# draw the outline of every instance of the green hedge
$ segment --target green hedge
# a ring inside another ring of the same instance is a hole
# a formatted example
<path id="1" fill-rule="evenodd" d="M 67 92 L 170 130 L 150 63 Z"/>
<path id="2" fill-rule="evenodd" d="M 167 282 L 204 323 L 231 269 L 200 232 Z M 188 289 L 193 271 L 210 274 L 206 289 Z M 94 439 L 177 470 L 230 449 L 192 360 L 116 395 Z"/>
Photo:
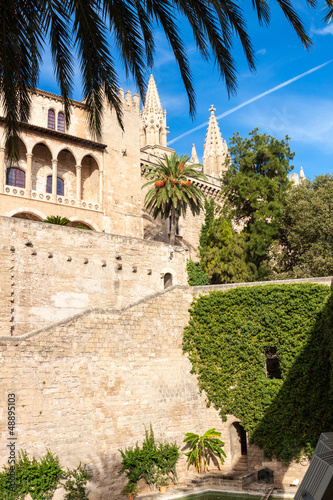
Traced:
<path id="1" fill-rule="evenodd" d="M 289 462 L 305 453 L 310 455 L 321 432 L 333 431 L 333 386 L 332 295 L 329 287 L 315 284 L 292 284 L 288 285 L 268 285 L 234 289 L 226 292 L 212 292 L 208 295 L 199 297 L 193 302 L 189 326 L 185 329 L 183 349 L 187 352 L 192 363 L 193 371 L 198 377 L 200 388 L 206 392 L 209 403 L 219 409 L 222 417 L 231 414 L 240 419 L 249 435 L 250 442 L 255 443 L 262 447 L 269 458 L 275 455 L 278 459 Z M 270 379 L 267 374 L 265 352 L 276 349 L 283 379 Z"/>
<path id="2" fill-rule="evenodd" d="M 188 283 L 191 286 L 201 286 L 210 285 L 208 277 L 198 263 L 192 262 L 194 261 L 189 260 L 187 263 Z"/>

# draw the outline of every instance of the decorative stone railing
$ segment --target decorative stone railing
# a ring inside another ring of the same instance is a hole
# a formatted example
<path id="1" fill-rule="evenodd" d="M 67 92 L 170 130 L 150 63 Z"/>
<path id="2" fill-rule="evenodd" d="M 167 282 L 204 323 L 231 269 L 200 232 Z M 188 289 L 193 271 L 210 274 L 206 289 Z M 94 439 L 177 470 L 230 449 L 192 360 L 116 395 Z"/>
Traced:
<path id="1" fill-rule="evenodd" d="M 6 185 L 4 191 L 5 195 L 6 194 L 18 196 L 26 196 L 26 192 L 24 188 L 15 187 Z"/>
<path id="2" fill-rule="evenodd" d="M 101 211 L 101 204 L 95 202 L 83 200 L 78 200 L 72 197 L 68 196 L 60 196 L 58 195 L 55 202 L 65 206 L 69 206 L 86 209 L 87 210 L 92 210 Z M 4 194 L 5 194 L 23 197 L 28 197 L 25 189 L 6 185 L 4 189 Z M 51 194 L 32 190 L 31 193 L 31 198 L 38 201 L 49 202 L 54 202 Z"/>

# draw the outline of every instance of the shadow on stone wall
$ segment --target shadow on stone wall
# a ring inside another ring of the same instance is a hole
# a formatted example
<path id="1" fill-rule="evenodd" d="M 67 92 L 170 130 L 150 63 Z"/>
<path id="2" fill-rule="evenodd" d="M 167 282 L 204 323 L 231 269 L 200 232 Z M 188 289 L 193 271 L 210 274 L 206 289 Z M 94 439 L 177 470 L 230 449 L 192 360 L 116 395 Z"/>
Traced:
<path id="1" fill-rule="evenodd" d="M 265 453 L 269 458 L 272 454 L 272 442 L 277 456 L 283 462 L 288 462 L 294 457 L 300 457 L 305 449 L 310 455 L 321 433 L 333 430 L 333 294 L 331 294 L 324 310 L 319 313 L 306 345 L 295 361 L 278 394 L 266 411 L 264 416 L 254 432 L 253 441 L 264 449 Z"/>

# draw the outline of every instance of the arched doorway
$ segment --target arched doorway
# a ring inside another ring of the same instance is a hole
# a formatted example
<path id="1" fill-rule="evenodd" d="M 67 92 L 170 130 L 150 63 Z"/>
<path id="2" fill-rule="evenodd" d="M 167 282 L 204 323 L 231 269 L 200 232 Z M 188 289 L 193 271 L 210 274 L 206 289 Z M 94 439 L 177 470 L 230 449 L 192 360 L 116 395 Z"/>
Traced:
<path id="1" fill-rule="evenodd" d="M 232 467 L 236 470 L 247 470 L 247 437 L 246 432 L 243 426 L 238 422 L 233 422 L 230 427 L 230 444 Z"/>

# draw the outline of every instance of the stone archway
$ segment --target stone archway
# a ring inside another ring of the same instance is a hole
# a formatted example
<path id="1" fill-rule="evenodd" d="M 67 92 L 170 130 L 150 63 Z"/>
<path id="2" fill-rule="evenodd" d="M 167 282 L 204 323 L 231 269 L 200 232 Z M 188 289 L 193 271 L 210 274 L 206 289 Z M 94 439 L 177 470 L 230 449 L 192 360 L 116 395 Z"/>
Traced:
<path id="1" fill-rule="evenodd" d="M 40 222 L 44 220 L 39 216 L 34 214 L 35 213 L 27 212 L 20 212 L 13 215 L 11 216 L 14 218 L 18 218 L 32 221 L 36 221 Z"/>
<path id="2" fill-rule="evenodd" d="M 230 440 L 231 462 L 232 468 L 235 470 L 247 470 L 247 436 L 246 432 L 244 428 L 240 422 L 233 422 L 230 426 L 229 430 L 230 434 Z"/>

